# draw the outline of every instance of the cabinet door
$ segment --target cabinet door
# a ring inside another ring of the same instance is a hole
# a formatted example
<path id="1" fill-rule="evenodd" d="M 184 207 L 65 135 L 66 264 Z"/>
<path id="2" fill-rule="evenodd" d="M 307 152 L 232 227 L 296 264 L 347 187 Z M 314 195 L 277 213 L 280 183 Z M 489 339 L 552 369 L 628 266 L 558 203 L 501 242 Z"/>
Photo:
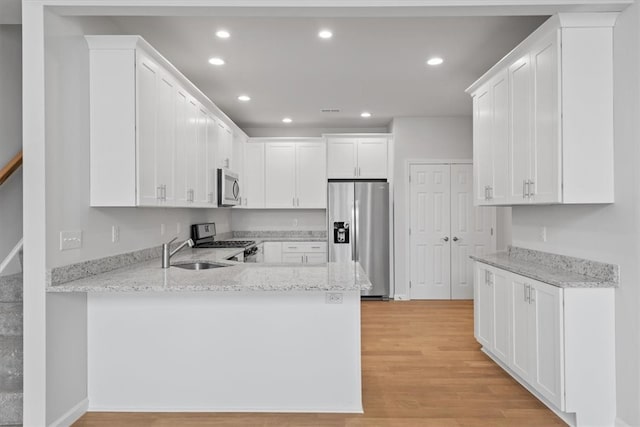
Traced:
<path id="1" fill-rule="evenodd" d="M 174 151 L 175 165 L 174 185 L 175 199 L 174 206 L 185 206 L 189 203 L 187 201 L 188 192 L 187 179 L 189 155 L 188 130 L 189 113 L 188 104 L 188 98 L 185 91 L 178 87 L 176 94 L 175 108 L 176 138 Z"/>
<path id="2" fill-rule="evenodd" d="M 232 167 L 231 161 L 232 153 L 232 141 L 233 137 L 231 131 L 222 121 L 218 120 L 218 147 L 219 155 L 218 164 L 220 168 L 224 168 L 231 169 Z"/>
<path id="3" fill-rule="evenodd" d="M 357 149 L 357 177 L 360 178 L 380 179 L 387 178 L 387 159 L 388 141 L 386 137 L 372 137 L 368 138 L 359 138 Z"/>
<path id="4" fill-rule="evenodd" d="M 325 209 L 327 205 L 326 152 L 326 145 L 320 142 L 316 143 L 310 142 L 308 143 L 296 143 L 296 207 L 301 208 L 320 208 Z"/>
<path id="5" fill-rule="evenodd" d="M 564 325 L 562 309 L 562 289 L 554 286 L 530 280 L 530 306 L 531 316 L 530 321 L 532 325 L 533 334 L 531 343 L 532 359 L 532 374 L 530 381 L 534 388 L 559 408 L 563 408 L 564 384 L 563 385 L 564 374 L 562 361 L 563 357 L 563 339 L 562 332 Z"/>
<path id="6" fill-rule="evenodd" d="M 241 182 L 242 190 L 244 194 L 243 198 L 244 206 L 248 208 L 265 208 L 265 144 L 260 142 L 255 143 L 250 142 L 245 145 L 244 164 L 244 178 Z"/>
<path id="7" fill-rule="evenodd" d="M 491 184 L 493 180 L 492 129 L 492 98 L 491 85 L 489 84 L 480 88 L 476 93 L 473 99 L 474 130 L 473 149 L 474 185 L 474 195 L 475 205 L 487 205 L 488 188 Z"/>
<path id="8" fill-rule="evenodd" d="M 218 135 L 217 130 L 217 120 L 209 113 L 206 118 L 206 136 L 207 140 L 206 147 L 207 153 L 206 176 L 206 187 L 207 201 L 210 206 L 217 206 L 217 139 Z"/>
<path id="9" fill-rule="evenodd" d="M 495 79 L 491 81 L 492 101 L 492 117 L 493 117 L 491 142 L 492 152 L 492 167 L 490 189 L 490 204 L 503 204 L 508 203 L 509 187 L 509 81 L 508 72 L 505 70 L 497 75 Z"/>
<path id="10" fill-rule="evenodd" d="M 264 263 L 282 263 L 282 242 L 264 242 L 263 247 L 264 245 Z"/>
<path id="11" fill-rule="evenodd" d="M 327 254 L 325 253 L 317 253 L 313 252 L 315 253 L 305 253 L 305 262 L 308 264 L 319 264 L 326 263 L 327 261 Z"/>
<path id="12" fill-rule="evenodd" d="M 282 263 L 295 264 L 303 264 L 304 262 L 304 254 L 300 253 L 283 253 L 282 256 Z"/>
<path id="13" fill-rule="evenodd" d="M 175 85 L 163 72 L 157 82 L 157 120 L 156 143 L 156 185 L 161 187 L 162 204 L 173 205 L 175 196 L 174 187 L 174 148 L 176 132 L 175 131 L 175 97 L 176 89 Z"/>
<path id="14" fill-rule="evenodd" d="M 332 137 L 327 140 L 327 174 L 328 178 L 356 178 L 357 170 L 357 142 L 354 138 L 346 137 Z"/>
<path id="15" fill-rule="evenodd" d="M 295 207 L 295 181 L 296 177 L 295 162 L 295 143 L 265 143 L 265 206 L 268 208 L 291 208 Z"/>
<path id="16" fill-rule="evenodd" d="M 474 314 L 475 336 L 478 342 L 484 347 L 490 351 L 492 350 L 493 332 L 493 294 L 490 276 L 491 272 L 489 267 L 480 263 L 476 263 L 475 293 L 474 300 Z"/>
<path id="17" fill-rule="evenodd" d="M 209 174 L 207 160 L 208 155 L 207 144 L 207 120 L 208 112 L 199 105 L 197 113 L 197 118 L 196 127 L 197 131 L 196 140 L 196 176 L 194 196 L 194 205 L 204 207 L 210 204 L 210 199 L 207 191 L 210 187 L 206 184 Z"/>
<path id="18" fill-rule="evenodd" d="M 531 69 L 529 56 L 525 55 L 509 67 L 509 78 L 511 87 L 510 106 L 510 112 L 511 122 L 509 176 L 510 176 L 509 195 L 510 203 L 517 204 L 529 203 L 526 197 L 526 181 L 530 179 L 530 145 L 532 122 L 532 108 Z"/>
<path id="19" fill-rule="evenodd" d="M 244 158 L 245 154 L 245 147 L 247 143 L 247 139 L 246 136 L 232 132 L 232 164 L 234 172 L 238 174 L 240 184 L 239 193 L 239 204 L 234 207 L 236 209 L 240 209 L 246 207 L 245 176 L 246 175 Z"/>
<path id="20" fill-rule="evenodd" d="M 140 53 L 137 69 L 137 137 L 138 179 L 137 203 L 141 206 L 155 206 L 159 204 L 161 199 L 161 189 L 156 181 L 156 158 L 157 154 L 156 139 L 157 108 L 158 103 L 157 94 L 158 66 Z"/>
<path id="21" fill-rule="evenodd" d="M 558 31 L 552 33 L 535 45 L 531 52 L 532 70 L 534 97 L 533 112 L 533 133 L 531 142 L 530 161 L 531 203 L 561 203 L 560 152 L 560 104 L 559 85 L 560 73 L 559 66 Z"/>
<path id="22" fill-rule="evenodd" d="M 493 302 L 493 334 L 492 332 L 493 341 L 491 346 L 493 354 L 506 364 L 509 364 L 510 346 L 511 339 L 510 334 L 510 314 L 509 310 L 510 304 L 510 295 L 511 289 L 510 274 L 504 270 L 492 268 Z"/>
<path id="23" fill-rule="evenodd" d="M 195 192 L 197 184 L 198 157 L 198 134 L 199 106 L 193 98 L 188 98 L 187 111 L 188 116 L 186 126 L 186 137 L 185 142 L 186 154 L 186 184 L 187 192 L 186 197 L 188 206 L 192 206 L 195 201 Z"/>
<path id="24" fill-rule="evenodd" d="M 521 377 L 528 382 L 531 380 L 531 341 L 532 337 L 529 317 L 528 287 L 529 281 L 521 276 L 511 275 L 511 337 L 510 362 L 509 366 Z"/>

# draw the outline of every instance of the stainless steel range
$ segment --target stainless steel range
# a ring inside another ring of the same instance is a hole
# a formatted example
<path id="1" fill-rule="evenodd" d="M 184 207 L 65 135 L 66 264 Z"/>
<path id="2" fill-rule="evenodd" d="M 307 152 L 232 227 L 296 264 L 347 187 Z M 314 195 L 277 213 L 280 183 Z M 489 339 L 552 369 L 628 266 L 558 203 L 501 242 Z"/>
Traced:
<path id="1" fill-rule="evenodd" d="M 199 224 L 193 224 L 191 227 L 191 237 L 195 244 L 193 248 L 245 248 L 243 257 L 238 256 L 234 257 L 236 261 L 254 262 L 258 251 L 255 241 L 251 240 L 215 240 L 216 232 L 215 223 L 203 223 Z"/>

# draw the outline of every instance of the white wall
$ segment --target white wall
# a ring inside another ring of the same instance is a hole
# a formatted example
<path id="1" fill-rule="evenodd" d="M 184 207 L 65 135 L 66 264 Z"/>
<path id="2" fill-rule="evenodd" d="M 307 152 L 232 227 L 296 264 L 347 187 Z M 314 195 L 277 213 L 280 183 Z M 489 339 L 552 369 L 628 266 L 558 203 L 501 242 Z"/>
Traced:
<path id="1" fill-rule="evenodd" d="M 232 229 L 235 231 L 269 231 L 290 230 L 309 231 L 326 230 L 327 225 L 326 220 L 326 210 L 322 209 L 267 209 L 263 210 L 237 209 L 232 209 Z"/>
<path id="2" fill-rule="evenodd" d="M 513 208 L 513 243 L 518 246 L 619 264 L 621 273 L 620 288 L 616 290 L 616 349 L 617 383 L 617 418 L 630 426 L 640 426 L 640 267 L 640 190 L 638 166 L 640 159 L 640 123 L 637 119 L 640 115 L 640 7 L 635 4 L 621 14 L 617 21 L 614 34 L 615 186 L 615 204 L 586 206 L 524 207 Z M 543 226 L 547 226 L 547 242 L 538 241 L 537 230 Z"/>
<path id="3" fill-rule="evenodd" d="M 47 225 L 47 264 L 52 267 L 150 247 L 169 240 L 179 234 L 180 238 L 188 238 L 189 226 L 193 222 L 215 221 L 220 232 L 230 231 L 231 219 L 229 209 L 89 208 L 89 105 L 88 90 L 89 74 L 88 49 L 83 34 L 116 34 L 120 31 L 106 18 L 94 18 L 62 17 L 52 14 L 47 21 L 46 55 L 47 73 Z M 83 245 L 82 249 L 59 251 L 59 233 L 63 230 L 83 230 Z M 114 225 L 120 227 L 120 242 L 111 243 L 111 230 Z M 161 234 L 161 224 L 165 224 L 166 234 Z M 116 174 L 118 165 L 113 165 Z"/>
<path id="4" fill-rule="evenodd" d="M 388 127 L 358 128 L 340 128 L 318 127 L 314 128 L 292 127 L 283 125 L 282 127 L 250 128 L 243 128 L 249 137 L 319 137 L 325 133 L 388 133 Z"/>
<path id="5" fill-rule="evenodd" d="M 0 169 L 19 152 L 22 146 L 22 76 L 21 32 L 23 28 L 19 25 L 0 25 L 0 128 L 1 132 L 0 141 Z M 0 262 L 5 258 L 22 236 L 22 169 L 18 169 L 5 183 L 0 186 Z"/>

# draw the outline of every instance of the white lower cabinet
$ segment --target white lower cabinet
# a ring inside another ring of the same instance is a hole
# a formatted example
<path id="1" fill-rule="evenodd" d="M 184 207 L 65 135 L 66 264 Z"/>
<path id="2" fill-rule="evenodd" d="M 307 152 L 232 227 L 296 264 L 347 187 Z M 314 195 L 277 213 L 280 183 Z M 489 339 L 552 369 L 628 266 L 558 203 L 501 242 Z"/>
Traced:
<path id="1" fill-rule="evenodd" d="M 264 263 L 312 264 L 327 263 L 327 246 L 326 242 L 264 242 Z"/>
<path id="2" fill-rule="evenodd" d="M 264 254 L 263 261 L 266 263 L 282 263 L 282 242 L 263 242 Z"/>
<path id="3" fill-rule="evenodd" d="M 613 425 L 615 414 L 615 358 L 613 338 L 614 332 L 614 288 L 560 288 L 481 263 L 476 261 L 476 272 L 474 308 L 474 333 L 477 340 L 491 357 L 535 395 L 571 425 Z"/>

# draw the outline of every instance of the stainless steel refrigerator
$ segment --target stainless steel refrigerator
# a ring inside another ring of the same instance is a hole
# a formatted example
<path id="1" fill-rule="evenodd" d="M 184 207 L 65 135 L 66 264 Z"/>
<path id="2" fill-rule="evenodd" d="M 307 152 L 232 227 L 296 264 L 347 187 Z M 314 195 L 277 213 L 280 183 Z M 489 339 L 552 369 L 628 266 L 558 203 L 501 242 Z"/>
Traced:
<path id="1" fill-rule="evenodd" d="M 329 262 L 339 262 L 355 260 L 359 262 L 368 276 L 373 286 L 372 290 L 362 292 L 362 297 L 388 299 L 390 287 L 390 253 L 389 230 L 389 188 L 387 182 L 369 181 L 329 181 L 328 186 L 328 218 Z"/>

